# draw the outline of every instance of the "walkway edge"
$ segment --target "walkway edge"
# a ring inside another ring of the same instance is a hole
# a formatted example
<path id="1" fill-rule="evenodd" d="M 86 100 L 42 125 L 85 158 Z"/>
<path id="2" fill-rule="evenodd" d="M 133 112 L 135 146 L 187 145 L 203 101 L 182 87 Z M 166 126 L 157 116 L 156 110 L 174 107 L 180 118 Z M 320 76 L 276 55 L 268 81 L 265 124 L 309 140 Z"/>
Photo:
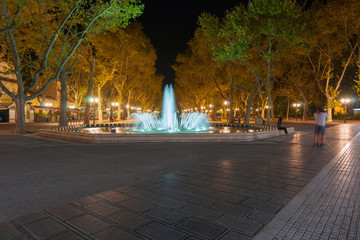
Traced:
<path id="1" fill-rule="evenodd" d="M 276 235 L 287 222 L 300 206 L 307 198 L 316 188 L 316 187 L 326 176 L 335 164 L 347 150 L 351 144 L 351 142 L 359 136 L 360 136 L 360 132 L 353 137 L 334 158 L 314 177 L 287 205 L 274 217 L 270 223 L 269 223 L 253 238 L 254 240 L 273 239 Z"/>

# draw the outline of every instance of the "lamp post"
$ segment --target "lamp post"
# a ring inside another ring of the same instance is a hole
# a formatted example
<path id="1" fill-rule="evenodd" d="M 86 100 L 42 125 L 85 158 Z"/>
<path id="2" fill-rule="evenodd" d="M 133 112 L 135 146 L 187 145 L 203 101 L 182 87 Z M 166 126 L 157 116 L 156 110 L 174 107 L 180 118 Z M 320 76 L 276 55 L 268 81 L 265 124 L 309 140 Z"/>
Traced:
<path id="1" fill-rule="evenodd" d="M 298 103 L 294 103 L 293 105 L 296 109 L 295 108 L 296 116 L 296 122 L 297 120 L 297 116 L 298 108 L 302 105 Z"/>
<path id="2" fill-rule="evenodd" d="M 346 98 L 344 100 L 344 98 L 340 100 L 344 107 L 344 123 L 346 123 L 346 115 L 347 105 L 350 101 L 350 99 Z"/>
<path id="3" fill-rule="evenodd" d="M 228 119 L 227 106 L 228 102 L 226 101 L 224 101 L 224 106 L 225 104 L 224 110 L 224 114 L 227 120 L 228 123 Z"/>
<path id="4" fill-rule="evenodd" d="M 94 98 L 92 97 L 91 96 L 90 101 L 92 105 L 94 102 L 93 109 L 93 124 L 95 124 L 95 103 L 98 103 L 99 102 L 98 98 Z"/>

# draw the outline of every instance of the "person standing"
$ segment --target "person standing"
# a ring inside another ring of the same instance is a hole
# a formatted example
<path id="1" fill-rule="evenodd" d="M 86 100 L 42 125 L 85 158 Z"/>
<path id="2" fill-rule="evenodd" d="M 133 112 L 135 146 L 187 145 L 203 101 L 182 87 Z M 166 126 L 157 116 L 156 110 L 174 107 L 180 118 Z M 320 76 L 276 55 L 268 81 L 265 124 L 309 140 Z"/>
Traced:
<path id="1" fill-rule="evenodd" d="M 325 140 L 326 128 L 325 124 L 327 119 L 328 119 L 328 115 L 322 107 L 319 107 L 317 111 L 315 112 L 314 116 L 315 120 L 315 124 L 314 141 L 313 146 L 316 146 L 321 147 L 325 146 Z M 321 144 L 319 144 L 319 136 L 321 133 Z"/>
<path id="2" fill-rule="evenodd" d="M 277 123 L 277 129 L 280 130 L 284 130 L 284 131 L 287 136 L 288 133 L 286 127 L 282 126 L 282 117 L 280 116 Z"/>

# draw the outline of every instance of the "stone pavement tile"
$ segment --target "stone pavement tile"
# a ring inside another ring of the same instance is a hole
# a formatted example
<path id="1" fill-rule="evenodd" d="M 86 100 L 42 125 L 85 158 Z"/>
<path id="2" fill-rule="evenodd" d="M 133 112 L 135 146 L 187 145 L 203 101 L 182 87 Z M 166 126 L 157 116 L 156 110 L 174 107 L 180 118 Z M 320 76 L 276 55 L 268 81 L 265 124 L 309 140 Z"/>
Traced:
<path id="1" fill-rule="evenodd" d="M 194 236 L 190 236 L 184 239 L 185 240 L 203 240 L 203 238 L 199 238 Z"/>
<path id="2" fill-rule="evenodd" d="M 74 201 L 73 202 L 80 205 L 85 205 L 96 202 L 101 200 L 102 199 L 95 198 L 91 196 L 90 196 Z"/>
<path id="3" fill-rule="evenodd" d="M 211 206 L 212 209 L 218 210 L 242 216 L 244 216 L 251 212 L 254 209 L 232 203 L 223 201 L 219 201 L 219 202 Z"/>
<path id="4" fill-rule="evenodd" d="M 263 185 L 261 184 L 255 183 L 245 182 L 241 182 L 237 184 L 239 187 L 250 190 L 256 191 L 263 187 Z"/>
<path id="5" fill-rule="evenodd" d="M 16 219 L 15 220 L 16 223 L 21 225 L 24 224 L 34 221 L 39 220 L 50 216 L 46 213 L 42 211 L 40 211 L 38 212 L 32 213 L 18 218 Z"/>
<path id="6" fill-rule="evenodd" d="M 308 183 L 304 181 L 300 181 L 291 179 L 292 180 L 287 179 L 282 181 L 280 180 L 277 181 L 291 185 L 297 186 L 299 187 L 303 187 Z"/>
<path id="7" fill-rule="evenodd" d="M 171 225 L 189 216 L 189 215 L 186 214 L 182 212 L 180 212 L 176 210 L 164 208 L 157 207 L 153 207 L 153 208 L 146 211 L 143 214 L 157 219 L 167 223 Z"/>
<path id="8" fill-rule="evenodd" d="M 194 177 L 190 177 L 182 179 L 183 182 L 201 187 L 205 187 L 209 185 L 209 181 L 203 179 L 199 179 Z"/>
<path id="9" fill-rule="evenodd" d="M 66 205 L 61 205 L 47 210 L 47 212 L 48 212 L 54 215 L 62 220 L 66 220 L 79 216 L 86 214 L 86 212 L 70 204 L 64 204 Z"/>
<path id="10" fill-rule="evenodd" d="M 292 185 L 289 185 L 287 186 L 283 189 L 295 192 L 300 192 L 301 191 L 303 187 L 296 186 Z"/>
<path id="11" fill-rule="evenodd" d="M 126 185 L 124 186 L 123 186 L 119 188 L 115 189 L 115 191 L 120 191 L 118 192 L 126 193 L 133 190 L 140 189 L 131 185 Z"/>
<path id="12" fill-rule="evenodd" d="M 174 180 L 166 179 L 164 179 L 160 177 L 161 178 L 156 179 L 148 180 L 151 181 L 162 186 L 162 187 L 166 187 L 178 190 L 183 190 L 184 188 L 189 186 L 189 184 L 182 182 Z"/>
<path id="13" fill-rule="evenodd" d="M 268 201 L 275 203 L 283 205 L 285 205 L 291 201 L 291 198 L 289 198 L 277 195 L 275 195 Z"/>
<path id="14" fill-rule="evenodd" d="M 103 201 L 99 201 L 94 203 L 86 205 L 85 208 L 86 208 L 98 214 L 103 216 L 107 216 L 119 211 L 123 209 Z"/>
<path id="15" fill-rule="evenodd" d="M 224 214 L 224 215 L 215 220 L 214 221 L 214 222 L 229 228 L 240 231 L 244 233 L 252 235 L 256 233 L 263 225 L 260 223 L 251 219 L 237 216 L 229 214 Z"/>
<path id="16" fill-rule="evenodd" d="M 138 229 L 135 231 L 151 239 L 162 240 L 173 240 L 182 239 L 187 235 L 186 233 L 157 222 L 152 222 Z"/>
<path id="17" fill-rule="evenodd" d="M 66 228 L 62 225 L 53 219 L 49 217 L 50 218 L 45 218 L 40 220 L 31 222 L 26 224 L 22 226 L 25 230 L 38 239 L 44 239 L 56 234 L 67 231 L 67 228 Z"/>
<path id="18" fill-rule="evenodd" d="M 96 194 L 96 196 L 107 200 L 111 202 L 117 202 L 128 199 L 130 197 L 117 191 L 107 191 L 109 192 L 105 192 L 98 194 Z"/>
<path id="19" fill-rule="evenodd" d="M 264 224 L 266 224 L 271 221 L 271 220 L 275 215 L 275 213 L 268 212 L 259 210 L 256 210 L 250 214 L 249 217 L 250 218 L 255 220 Z"/>
<path id="20" fill-rule="evenodd" d="M 282 205 L 265 201 L 258 200 L 256 199 L 250 198 L 241 203 L 243 204 L 242 205 L 246 206 L 250 208 L 255 208 L 261 210 L 272 212 L 277 212 L 282 206 Z"/>
<path id="21" fill-rule="evenodd" d="M 21 236 L 21 234 L 12 224 L 8 223 L 4 223 L 0 224 L 0 239 L 10 239 Z"/>
<path id="22" fill-rule="evenodd" d="M 265 187 L 261 189 L 264 193 L 265 192 L 279 195 L 286 197 L 293 198 L 296 194 L 297 192 L 281 189 L 269 187 Z"/>
<path id="23" fill-rule="evenodd" d="M 234 203 L 239 203 L 243 202 L 243 201 L 248 198 L 246 196 L 233 193 L 219 192 L 214 192 L 210 193 L 210 195 L 219 200 L 221 200 Z"/>
<path id="24" fill-rule="evenodd" d="M 136 211 L 141 212 L 145 211 L 154 206 L 144 201 L 139 200 L 134 198 L 129 198 L 131 199 L 124 200 L 117 203 L 117 205 L 123 206 Z"/>
<path id="25" fill-rule="evenodd" d="M 211 197 L 204 196 L 193 193 L 187 193 L 182 196 L 176 199 L 186 202 L 188 202 L 200 204 L 207 206 L 214 204 L 214 203 L 218 201 L 215 198 Z"/>
<path id="26" fill-rule="evenodd" d="M 261 180 L 256 180 L 255 183 L 259 184 L 257 185 L 262 185 L 264 187 L 271 187 L 278 188 L 282 188 L 286 185 L 283 183 L 272 182 Z M 260 189 L 255 189 L 258 190 Z"/>
<path id="27" fill-rule="evenodd" d="M 174 198 L 179 198 L 186 194 L 186 191 L 177 189 L 170 187 L 166 187 L 162 186 L 162 187 L 156 190 L 154 190 L 157 194 L 158 192 L 158 196 L 157 198 L 164 196 Z M 154 200 L 153 198 L 152 200 Z"/>
<path id="28" fill-rule="evenodd" d="M 226 229 L 217 225 L 203 221 L 194 218 L 190 218 L 183 221 L 176 225 L 178 227 L 184 230 L 202 237 L 209 239 L 214 239 L 224 232 Z"/>
<path id="29" fill-rule="evenodd" d="M 91 236 L 93 239 L 98 240 L 139 240 L 144 239 L 131 233 L 121 229 L 114 226 L 111 227 L 106 229 Z"/>
<path id="30" fill-rule="evenodd" d="M 193 185 L 189 185 L 189 186 L 183 189 L 186 192 L 191 192 L 197 194 L 204 195 L 208 195 L 211 191 L 212 193 L 213 189 L 202 187 L 197 186 Z"/>
<path id="31" fill-rule="evenodd" d="M 89 214 L 87 214 L 70 220 L 65 222 L 78 229 L 84 233 L 88 235 L 96 232 L 102 229 L 109 227 L 111 225 L 99 218 Z"/>
<path id="32" fill-rule="evenodd" d="M 245 189 L 241 189 L 234 193 L 244 196 L 254 198 L 261 200 L 268 200 L 272 195 L 272 193 L 261 191 L 256 191 Z M 266 187 L 265 187 L 261 189 L 266 189 Z"/>
<path id="33" fill-rule="evenodd" d="M 211 184 L 208 186 L 209 188 L 217 191 L 226 192 L 232 193 L 237 191 L 238 189 L 239 191 L 239 187 L 236 187 L 229 185 L 222 184 L 216 183 L 212 184 Z"/>
<path id="34" fill-rule="evenodd" d="M 227 233 L 223 236 L 218 239 L 222 240 L 251 240 L 251 237 L 247 236 L 243 234 L 232 231 L 231 231 Z"/>
<path id="35" fill-rule="evenodd" d="M 150 200 L 155 199 L 153 198 L 159 197 L 159 194 L 158 194 L 154 192 L 149 191 L 142 189 L 134 187 L 132 188 L 128 187 L 124 189 L 120 188 L 115 190 L 120 191 L 127 194 L 128 195 L 139 198 L 139 199 Z"/>
<path id="36" fill-rule="evenodd" d="M 207 208 L 194 204 L 190 204 L 186 206 L 179 210 L 189 215 L 191 215 L 197 218 L 202 218 L 206 220 L 210 220 L 223 214 L 222 212 Z"/>
<path id="37" fill-rule="evenodd" d="M 177 209 L 178 208 L 180 208 L 186 205 L 186 203 L 182 201 L 177 200 L 173 198 L 162 196 L 159 197 L 154 199 L 151 202 L 161 207 Z"/>
<path id="38" fill-rule="evenodd" d="M 83 240 L 87 238 L 82 237 L 79 235 L 71 231 L 66 231 L 68 232 L 62 233 L 60 234 L 50 238 L 47 240 Z"/>
<path id="39" fill-rule="evenodd" d="M 107 217 L 109 219 L 117 223 L 130 229 L 134 229 L 150 221 L 150 219 L 146 217 L 136 214 L 126 210 L 123 210 Z"/>

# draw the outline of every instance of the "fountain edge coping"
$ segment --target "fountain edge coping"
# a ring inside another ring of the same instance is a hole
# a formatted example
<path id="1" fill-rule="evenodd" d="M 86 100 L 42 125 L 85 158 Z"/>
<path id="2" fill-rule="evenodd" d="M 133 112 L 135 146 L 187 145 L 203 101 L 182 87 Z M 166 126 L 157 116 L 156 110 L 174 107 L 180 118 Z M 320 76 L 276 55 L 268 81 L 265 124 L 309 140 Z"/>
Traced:
<path id="1" fill-rule="evenodd" d="M 38 134 L 38 136 L 62 139 L 82 142 L 95 143 L 106 143 L 129 142 L 230 142 L 251 141 L 285 135 L 284 130 L 279 130 L 272 126 L 254 125 L 250 125 L 251 127 L 267 129 L 271 128 L 272 130 L 244 133 L 182 133 L 180 134 L 164 133 L 136 134 L 97 134 L 81 133 L 73 131 L 80 126 L 61 127 L 53 129 L 41 129 Z M 117 124 L 93 124 L 89 127 L 117 127 Z M 294 134 L 294 127 L 288 127 L 288 134 Z M 221 126 L 236 126 L 239 124 L 221 124 Z M 219 124 L 213 124 L 213 126 L 219 126 Z M 123 126 L 130 126 L 130 124 L 122 125 Z"/>

